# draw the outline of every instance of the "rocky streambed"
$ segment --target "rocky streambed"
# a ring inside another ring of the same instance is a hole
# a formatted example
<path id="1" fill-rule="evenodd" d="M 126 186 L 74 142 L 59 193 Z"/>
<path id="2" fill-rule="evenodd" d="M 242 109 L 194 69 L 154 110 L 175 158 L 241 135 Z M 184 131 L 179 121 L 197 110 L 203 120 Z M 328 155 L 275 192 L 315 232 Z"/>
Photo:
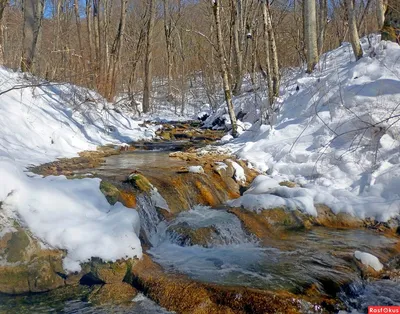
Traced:
<path id="1" fill-rule="evenodd" d="M 225 151 L 217 147 L 200 150 L 194 149 L 217 140 L 223 134 L 183 124 L 177 126 L 167 125 L 159 132 L 159 142 L 135 143 L 122 151 L 110 147 L 102 148 L 95 152 L 84 152 L 77 158 L 60 160 L 31 170 L 44 175 L 65 175 L 69 178 L 78 180 L 83 177 L 98 177 L 102 179 L 100 189 L 111 204 L 119 202 L 139 213 L 141 224 L 140 237 L 145 254 L 141 260 L 131 259 L 108 263 L 95 258 L 84 264 L 80 273 L 70 274 L 64 272 L 62 262 L 65 252 L 44 247 L 26 230 L 14 222 L 14 232 L 0 235 L 0 313 L 14 312 L 119 313 L 166 313 L 171 310 L 180 313 L 304 313 L 337 312 L 341 310 L 364 312 L 367 306 L 373 304 L 400 304 L 400 269 L 398 225 L 395 220 L 385 224 L 332 213 L 326 206 L 317 204 L 318 218 L 284 208 L 269 209 L 257 213 L 224 205 L 227 200 L 239 197 L 258 174 L 244 162 L 236 160 Z M 384 264 L 383 271 L 378 271 L 364 265 L 353 256 L 355 251 L 371 252 Z M 280 182 L 283 186 L 292 187 L 292 182 Z"/>

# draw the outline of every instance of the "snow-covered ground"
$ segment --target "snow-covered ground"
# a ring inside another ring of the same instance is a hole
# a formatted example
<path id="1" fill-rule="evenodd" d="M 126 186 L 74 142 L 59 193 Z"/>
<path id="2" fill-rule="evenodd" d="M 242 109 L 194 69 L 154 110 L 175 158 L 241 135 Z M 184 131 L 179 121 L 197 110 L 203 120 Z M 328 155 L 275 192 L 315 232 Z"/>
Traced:
<path id="1" fill-rule="evenodd" d="M 282 80 L 281 97 L 277 100 L 280 106 L 280 110 L 273 128 L 262 123 L 260 111 L 261 107 L 252 93 L 235 99 L 236 112 L 246 114 L 241 121 L 247 123 L 246 129 L 238 139 L 233 140 L 228 136 L 223 139 L 230 142 L 224 144 L 240 157 L 249 161 L 255 168 L 268 175 L 259 178 L 243 197 L 233 202 L 235 206 L 242 205 L 256 210 L 285 205 L 302 210 L 315 215 L 314 203 L 324 203 L 329 206 L 336 212 L 346 212 L 361 218 L 372 217 L 383 222 L 399 214 L 400 202 L 400 46 L 395 43 L 380 41 L 379 36 L 370 35 L 371 47 L 366 38 L 361 39 L 365 57 L 355 63 L 350 43 L 345 43 L 340 47 L 323 55 L 314 73 L 305 74 L 303 69 L 294 69 L 286 72 Z M 218 117 L 226 117 L 226 108 L 222 107 L 206 121 L 209 125 Z M 301 187 L 291 188 L 277 186 L 278 182 L 285 180 L 295 181 Z"/>
<path id="2" fill-rule="evenodd" d="M 96 179 L 68 180 L 64 177 L 42 177 L 26 172 L 26 167 L 50 161 L 60 157 L 72 157 L 82 150 L 95 150 L 98 145 L 109 144 L 117 144 L 142 139 L 152 139 L 158 126 L 148 127 L 140 126 L 142 122 L 134 120 L 128 115 L 115 110 L 95 93 L 78 87 L 66 84 L 60 85 L 53 84 L 34 87 L 26 87 L 39 82 L 33 82 L 34 78 L 26 79 L 19 74 L 0 67 L 0 93 L 14 87 L 22 87 L 0 95 L 0 236 L 13 228 L 10 218 L 16 219 L 27 228 L 47 246 L 68 250 L 68 254 L 64 262 L 65 269 L 71 271 L 79 270 L 79 263 L 95 256 L 108 260 L 114 260 L 125 257 L 141 256 L 141 246 L 137 235 L 139 231 L 139 219 L 136 211 L 126 208 L 118 203 L 114 206 L 109 205 L 99 189 L 100 180 Z"/>

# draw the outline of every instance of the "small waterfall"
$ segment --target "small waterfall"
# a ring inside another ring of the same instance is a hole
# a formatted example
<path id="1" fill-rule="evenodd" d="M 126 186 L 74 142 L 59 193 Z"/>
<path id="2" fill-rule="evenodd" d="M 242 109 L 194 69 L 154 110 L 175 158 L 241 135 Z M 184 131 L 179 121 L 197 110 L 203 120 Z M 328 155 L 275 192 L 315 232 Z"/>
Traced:
<path id="1" fill-rule="evenodd" d="M 187 229 L 194 231 L 203 228 L 209 228 L 210 232 L 210 236 L 207 242 L 207 246 L 210 247 L 221 245 L 231 245 L 242 244 L 255 241 L 242 228 L 241 222 L 235 215 L 231 214 L 224 210 L 211 209 L 211 208 L 204 206 L 195 206 L 192 210 L 180 213 L 173 222 L 167 226 L 167 230 L 170 241 L 174 243 L 178 243 L 181 242 L 179 235 L 172 231 L 178 226 L 183 226 Z"/>
<path id="2" fill-rule="evenodd" d="M 155 238 L 158 232 L 158 228 L 161 222 L 159 215 L 156 208 L 151 199 L 150 196 L 142 194 L 137 197 L 137 203 L 139 216 L 140 218 L 141 232 L 144 232 L 145 236 L 150 242 L 153 246 L 156 244 Z"/>

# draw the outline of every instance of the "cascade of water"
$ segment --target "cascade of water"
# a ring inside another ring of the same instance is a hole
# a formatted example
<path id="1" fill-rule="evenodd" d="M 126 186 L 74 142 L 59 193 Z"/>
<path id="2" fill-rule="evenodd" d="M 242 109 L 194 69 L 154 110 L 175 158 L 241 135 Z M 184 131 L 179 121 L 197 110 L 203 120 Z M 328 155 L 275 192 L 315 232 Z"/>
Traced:
<path id="1" fill-rule="evenodd" d="M 231 214 L 224 210 L 218 210 L 203 206 L 195 206 L 192 210 L 180 213 L 173 222 L 168 225 L 167 230 L 174 230 L 174 227 L 181 225 L 188 226 L 186 227 L 195 230 L 201 228 L 211 228 L 212 232 L 212 236 L 207 241 L 208 246 L 241 244 L 255 241 L 243 230 L 240 220 L 235 215 Z M 174 243 L 179 243 L 179 234 L 178 236 L 173 232 L 169 232 L 169 239 Z"/>

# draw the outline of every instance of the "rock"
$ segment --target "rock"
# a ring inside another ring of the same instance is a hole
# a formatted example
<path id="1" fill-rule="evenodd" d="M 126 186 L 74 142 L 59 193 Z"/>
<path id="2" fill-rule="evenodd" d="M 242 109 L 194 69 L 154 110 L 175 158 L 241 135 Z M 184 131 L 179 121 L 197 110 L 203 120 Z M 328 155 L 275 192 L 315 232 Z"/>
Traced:
<path id="1" fill-rule="evenodd" d="M 107 199 L 108 202 L 112 205 L 113 205 L 118 201 L 120 194 L 120 192 L 117 187 L 116 187 L 112 184 L 109 182 L 102 180 L 100 184 L 100 189 Z"/>
<path id="2" fill-rule="evenodd" d="M 0 293 L 13 294 L 19 294 L 31 292 L 42 292 L 47 291 L 64 286 L 65 284 L 63 272 L 62 261 L 65 254 L 61 250 L 42 249 L 40 243 L 14 221 L 14 228 L 3 235 L 0 239 Z"/>
<path id="3" fill-rule="evenodd" d="M 28 267 L 25 265 L 21 266 L 0 266 L 0 292 L 7 294 L 20 294 L 30 292 L 29 282 L 28 277 L 29 279 L 29 274 Z"/>
<path id="4" fill-rule="evenodd" d="M 139 173 L 132 173 L 129 177 L 127 181 L 135 188 L 142 192 L 150 192 L 150 191 L 152 188 L 153 187 L 149 180 L 143 175 Z"/>
<path id="5" fill-rule="evenodd" d="M 135 296 L 137 295 L 138 291 L 133 287 L 129 284 L 124 282 L 119 282 L 121 283 L 106 284 L 95 288 L 91 294 L 89 295 L 88 300 L 92 303 L 96 305 L 100 305 L 112 303 L 113 305 L 117 304 L 130 303 Z"/>
<path id="6" fill-rule="evenodd" d="M 291 181 L 283 181 L 279 183 L 280 186 L 284 186 L 286 187 L 293 188 L 297 186 L 296 183 L 295 183 Z"/>
<path id="7" fill-rule="evenodd" d="M 55 289 L 61 287 L 65 285 L 64 279 L 58 274 L 63 271 L 62 264 L 62 259 L 59 259 L 55 256 L 45 256 L 34 259 L 28 266 L 28 277 L 30 292 L 43 292 Z"/>
<path id="8" fill-rule="evenodd" d="M 342 213 L 334 214 L 330 208 L 325 205 L 321 204 L 317 204 L 315 205 L 317 212 L 318 216 L 313 219 L 314 224 L 326 227 L 333 228 L 344 228 L 342 229 L 350 228 L 354 229 L 355 228 L 361 228 L 365 225 L 362 220 L 351 215 L 346 213 Z"/>
<path id="9" fill-rule="evenodd" d="M 180 245 L 185 246 L 199 245 L 204 247 L 208 247 L 213 244 L 213 239 L 216 239 L 218 231 L 213 226 L 196 228 L 195 229 L 191 227 L 186 223 L 179 223 L 181 224 L 174 225 L 168 228 L 167 233 L 174 234 L 178 237 L 178 241 Z"/>
<path id="10" fill-rule="evenodd" d="M 132 268 L 132 272 L 135 279 L 136 284 L 146 291 L 146 294 L 157 303 L 169 310 L 181 313 L 196 313 L 200 314 L 207 313 L 211 314 L 216 313 L 252 313 L 256 314 L 260 313 L 298 313 L 300 309 L 297 296 L 287 292 L 273 292 L 247 288 L 243 287 L 228 287 L 202 283 L 189 279 L 184 276 L 168 273 L 164 273 L 160 266 L 155 263 L 145 254 L 142 259 Z"/>
<path id="11" fill-rule="evenodd" d="M 228 211 L 238 216 L 246 230 L 252 234 L 256 235 L 260 240 L 267 241 L 272 238 L 281 238 L 283 234 L 289 231 L 303 230 L 311 227 L 311 223 L 309 221 L 309 217 L 299 211 L 294 211 L 281 208 L 276 208 L 264 210 L 259 213 L 237 208 L 233 208 Z"/>
<path id="12" fill-rule="evenodd" d="M 88 275 L 93 277 L 93 279 L 97 279 L 99 282 L 106 283 L 121 283 L 126 275 L 128 270 L 135 261 L 132 259 L 127 261 L 121 260 L 114 262 L 104 262 L 98 258 L 92 258 L 90 265 L 90 271 Z"/>

